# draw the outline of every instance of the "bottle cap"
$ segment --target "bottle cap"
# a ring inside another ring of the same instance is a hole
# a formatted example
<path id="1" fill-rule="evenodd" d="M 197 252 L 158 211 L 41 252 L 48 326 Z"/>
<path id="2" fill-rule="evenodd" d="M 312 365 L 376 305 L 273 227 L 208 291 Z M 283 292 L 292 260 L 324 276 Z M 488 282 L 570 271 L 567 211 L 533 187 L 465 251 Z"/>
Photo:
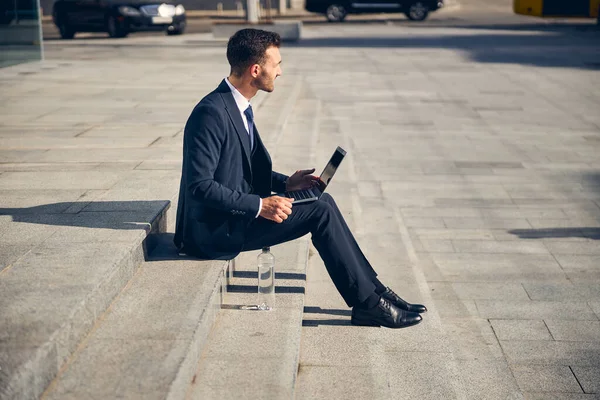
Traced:
<path id="1" fill-rule="evenodd" d="M 264 252 L 268 252 L 270 251 L 270 247 L 263 247 L 262 250 Z"/>

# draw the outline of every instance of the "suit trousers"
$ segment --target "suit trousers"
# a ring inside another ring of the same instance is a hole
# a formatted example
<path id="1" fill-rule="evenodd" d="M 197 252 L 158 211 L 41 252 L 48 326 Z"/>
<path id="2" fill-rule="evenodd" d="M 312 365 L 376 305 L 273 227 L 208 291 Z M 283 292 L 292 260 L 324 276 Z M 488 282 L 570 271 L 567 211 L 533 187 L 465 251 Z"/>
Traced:
<path id="1" fill-rule="evenodd" d="M 365 301 L 376 290 L 374 282 L 377 275 L 362 252 L 331 195 L 324 193 L 319 200 L 309 203 L 294 205 L 290 216 L 282 223 L 278 223 L 262 218 L 258 218 L 251 222 L 246 231 L 246 239 L 242 251 L 255 250 L 293 240 L 308 233 L 312 233 L 312 242 L 319 253 L 333 282 L 348 306 L 352 307 Z"/>

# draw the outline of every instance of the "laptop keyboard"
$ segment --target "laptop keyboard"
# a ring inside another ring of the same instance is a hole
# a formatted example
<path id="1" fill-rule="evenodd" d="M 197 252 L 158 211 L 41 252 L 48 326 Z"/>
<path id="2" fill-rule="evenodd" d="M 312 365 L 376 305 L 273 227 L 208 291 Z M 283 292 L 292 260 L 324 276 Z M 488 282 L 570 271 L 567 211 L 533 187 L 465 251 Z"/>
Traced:
<path id="1" fill-rule="evenodd" d="M 315 196 L 313 192 L 309 190 L 298 190 L 300 191 L 287 192 L 284 194 L 288 197 L 294 198 L 294 200 L 301 200 L 309 198 L 314 198 Z"/>

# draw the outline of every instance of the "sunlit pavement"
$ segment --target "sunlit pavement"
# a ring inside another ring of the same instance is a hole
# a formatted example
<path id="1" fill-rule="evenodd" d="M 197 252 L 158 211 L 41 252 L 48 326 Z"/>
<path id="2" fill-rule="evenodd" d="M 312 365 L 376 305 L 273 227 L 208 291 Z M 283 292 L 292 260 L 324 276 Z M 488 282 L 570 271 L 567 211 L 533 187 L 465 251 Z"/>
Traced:
<path id="1" fill-rule="evenodd" d="M 460 9 L 437 13 L 424 23 L 410 23 L 401 16 L 369 20 L 356 17 L 343 24 L 305 23 L 302 41 L 283 45 L 283 74 L 274 93 L 266 96 L 257 111 L 257 125 L 271 150 L 276 166 L 292 157 L 304 166 L 322 166 L 338 144 L 349 154 L 330 188 L 381 280 L 409 301 L 425 303 L 429 310 L 420 326 L 396 331 L 349 326 L 347 309 L 315 254 L 309 261 L 305 313 L 296 398 L 457 399 L 593 399 L 599 391 L 600 359 L 600 121 L 600 34 L 591 21 L 547 21 L 513 15 L 507 2 L 493 6 L 474 1 L 462 3 Z M 91 38 L 46 42 L 46 69 L 29 68 L 4 91 L 0 146 L 6 158 L 0 166 L 0 191 L 17 188 L 19 159 L 43 170 L 47 163 L 101 164 L 116 177 L 144 162 L 162 176 L 167 194 L 176 191 L 181 141 L 180 131 L 193 105 L 228 73 L 224 42 L 202 32 L 179 36 L 133 35 L 125 39 Z M 54 129 L 71 138 L 65 142 L 38 141 L 38 134 Z M 9 138 L 17 130 L 32 140 Z M 51 173 L 45 171 L 44 182 L 52 182 Z M 35 103 L 35 115 L 24 111 Z M 32 185 L 42 181 L 30 174 Z"/>

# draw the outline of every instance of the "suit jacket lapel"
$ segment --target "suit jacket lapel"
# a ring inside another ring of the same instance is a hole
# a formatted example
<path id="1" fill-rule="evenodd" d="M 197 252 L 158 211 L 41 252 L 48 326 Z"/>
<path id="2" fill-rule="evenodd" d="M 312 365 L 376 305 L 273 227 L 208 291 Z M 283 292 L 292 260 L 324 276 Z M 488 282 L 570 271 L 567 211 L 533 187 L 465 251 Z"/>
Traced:
<path id="1" fill-rule="evenodd" d="M 245 127 L 239 110 L 227 83 L 226 83 L 224 79 L 217 89 L 218 92 L 220 92 L 224 102 L 226 110 L 235 128 L 236 132 L 244 150 L 245 159 L 248 164 L 249 170 L 251 174 L 251 158 L 250 139 Z"/>

